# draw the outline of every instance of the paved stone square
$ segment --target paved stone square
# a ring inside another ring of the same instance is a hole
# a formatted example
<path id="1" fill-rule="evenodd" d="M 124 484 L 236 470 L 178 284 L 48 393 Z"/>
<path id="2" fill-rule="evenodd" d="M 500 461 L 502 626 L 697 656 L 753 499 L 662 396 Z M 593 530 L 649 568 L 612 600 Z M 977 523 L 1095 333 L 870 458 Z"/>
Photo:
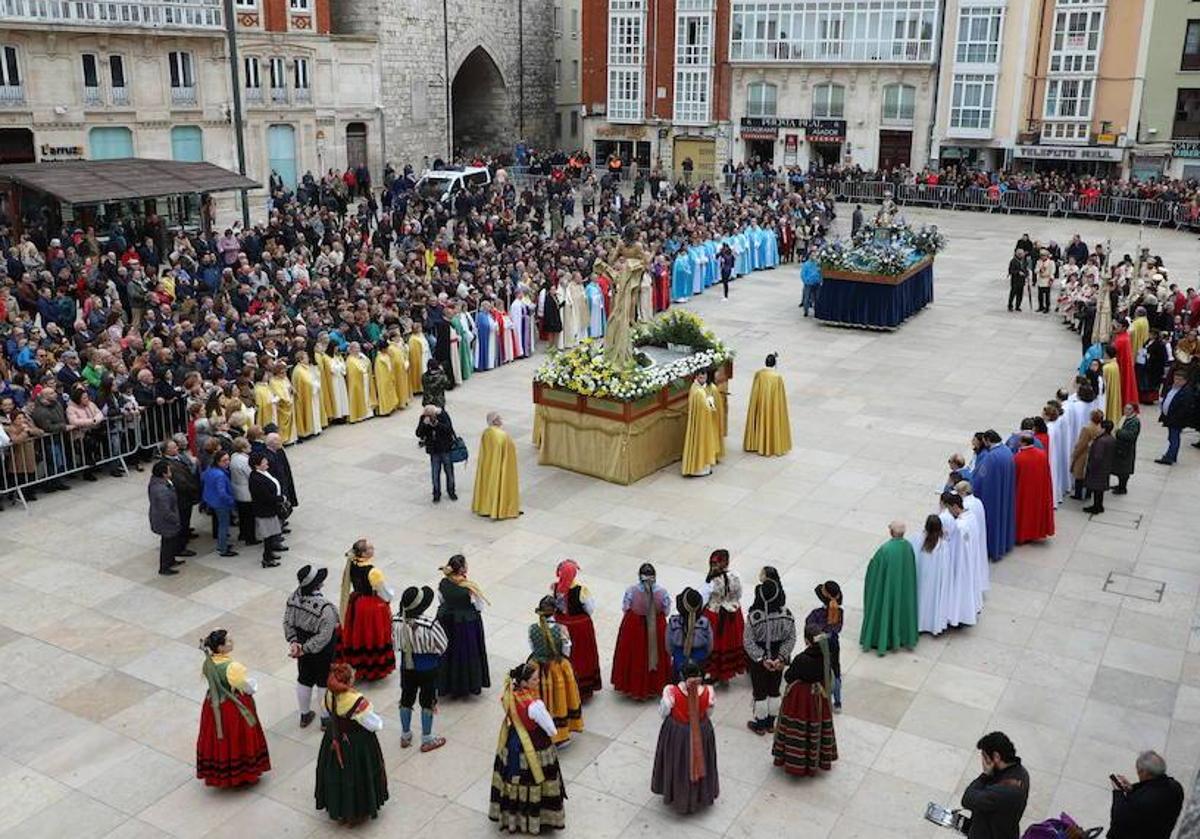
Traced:
<path id="1" fill-rule="evenodd" d="M 1019 548 L 996 566 L 979 625 L 922 639 L 913 653 L 861 656 L 855 644 L 866 562 L 896 516 L 917 528 L 936 503 L 949 453 L 968 450 L 972 431 L 993 427 L 1006 434 L 1070 379 L 1080 344 L 1052 315 L 1006 313 L 1004 267 L 1017 237 L 1111 239 L 1114 253 L 1136 252 L 1140 236 L 1184 284 L 1193 282 L 1199 248 L 1190 234 L 1065 220 L 909 210 L 910 221 L 937 221 L 952 241 L 937 263 L 935 303 L 893 335 L 824 328 L 800 317 L 798 268 L 790 266 L 736 281 L 728 303 L 715 290 L 689 303 L 740 353 L 730 398 L 730 454 L 708 479 L 684 479 L 671 468 L 626 488 L 538 465 L 530 442 L 532 360 L 482 374 L 449 395 L 449 410 L 474 450 L 487 410 L 500 410 L 519 445 L 524 516 L 499 524 L 470 516 L 473 463 L 458 476 L 462 501 L 430 505 L 427 460 L 415 444 L 416 409 L 354 427 L 339 427 L 290 450 L 301 502 L 281 568 L 262 569 L 250 548 L 234 559 L 218 558 L 206 533 L 180 576 L 156 576 L 157 540 L 147 531 L 145 473 L 75 487 L 0 517 L 0 837 L 325 836 L 344 832 L 312 807 L 318 728 L 297 727 L 293 671 L 280 626 L 284 602 L 303 563 L 328 565 L 332 596 L 349 543 L 367 535 L 393 587 L 437 583 L 439 564 L 461 551 L 493 603 L 484 615 L 494 686 L 526 652 L 526 627 L 559 559 L 574 557 L 598 602 L 595 620 L 606 679 L 619 619 L 620 595 L 642 561 L 653 561 L 669 591 L 701 581 L 711 549 L 728 547 L 748 589 L 763 563 L 778 566 L 794 612 L 808 611 L 815 583 L 836 578 L 846 591 L 844 713 L 836 719 L 840 760 L 820 778 L 793 781 L 771 767 L 768 742 L 744 730 L 751 703 L 745 676 L 719 692 L 716 716 L 722 790 L 716 806 L 696 817 L 677 819 L 648 790 L 658 710 L 602 691 L 584 708 L 586 730 L 563 755 L 569 836 L 757 837 L 785 831 L 806 837 L 949 836 L 921 819 L 927 801 L 955 803 L 979 766 L 974 741 L 993 728 L 1010 734 L 1033 777 L 1027 823 L 1066 811 L 1086 826 L 1107 824 L 1110 771 L 1130 775 L 1139 749 L 1163 751 L 1171 773 L 1188 787 L 1200 761 L 1200 571 L 1195 534 L 1200 454 L 1187 447 L 1173 470 L 1153 464 L 1166 442 L 1154 408 L 1147 411 L 1129 495 L 1110 499 L 1108 515 L 1089 520 L 1072 501 L 1060 509 L 1053 541 Z M 377 821 L 357 828 L 355 836 L 483 837 L 496 835 L 485 814 L 500 712 L 497 688 L 474 701 L 442 703 L 436 723 L 449 745 L 429 755 L 400 749 L 395 677 L 365 690 L 389 726 L 381 733 L 392 796 Z M 267 730 L 274 769 L 249 791 L 211 792 L 194 778 L 194 745 L 203 685 L 198 638 L 215 625 L 230 629 L 239 658 L 259 677 L 258 707 Z M 739 451 L 751 375 L 769 351 L 778 351 L 789 394 L 795 447 L 788 457 L 767 460 Z"/>

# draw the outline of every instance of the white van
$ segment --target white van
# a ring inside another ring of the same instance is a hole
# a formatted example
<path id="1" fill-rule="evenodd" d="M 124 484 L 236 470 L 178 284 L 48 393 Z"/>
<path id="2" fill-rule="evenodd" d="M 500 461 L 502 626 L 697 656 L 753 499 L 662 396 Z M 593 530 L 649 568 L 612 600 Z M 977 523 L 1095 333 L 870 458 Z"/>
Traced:
<path id="1" fill-rule="evenodd" d="M 484 188 L 492 181 L 489 169 L 485 167 L 452 166 L 437 170 L 429 170 L 424 173 L 416 185 L 417 192 L 424 198 L 433 198 L 445 203 L 450 203 L 458 193 L 468 187 Z"/>

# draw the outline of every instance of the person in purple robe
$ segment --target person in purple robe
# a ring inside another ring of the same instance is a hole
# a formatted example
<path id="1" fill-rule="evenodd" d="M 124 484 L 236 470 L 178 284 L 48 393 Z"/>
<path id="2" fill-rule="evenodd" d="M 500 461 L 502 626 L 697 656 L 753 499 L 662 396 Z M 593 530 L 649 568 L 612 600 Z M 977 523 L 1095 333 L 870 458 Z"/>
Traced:
<path id="1" fill-rule="evenodd" d="M 976 454 L 973 470 L 973 494 L 983 502 L 986 518 L 988 556 L 991 561 L 998 561 L 1011 550 L 1015 542 L 1015 468 L 1012 451 L 1004 444 L 996 431 L 991 430 L 974 434 L 973 444 Z"/>

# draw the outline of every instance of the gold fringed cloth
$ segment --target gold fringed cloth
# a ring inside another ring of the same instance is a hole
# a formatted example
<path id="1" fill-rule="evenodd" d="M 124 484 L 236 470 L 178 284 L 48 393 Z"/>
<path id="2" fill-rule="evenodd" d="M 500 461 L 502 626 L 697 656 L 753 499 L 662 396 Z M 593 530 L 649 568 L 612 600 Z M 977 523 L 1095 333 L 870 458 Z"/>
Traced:
<path id="1" fill-rule="evenodd" d="M 687 420 L 689 380 L 683 379 L 673 383 L 658 394 L 628 403 L 593 398 L 534 384 L 534 402 L 533 442 L 539 453 L 539 464 L 555 466 L 623 485 L 629 485 L 681 459 Z M 731 361 L 717 375 L 719 389 L 726 394 L 733 367 Z"/>

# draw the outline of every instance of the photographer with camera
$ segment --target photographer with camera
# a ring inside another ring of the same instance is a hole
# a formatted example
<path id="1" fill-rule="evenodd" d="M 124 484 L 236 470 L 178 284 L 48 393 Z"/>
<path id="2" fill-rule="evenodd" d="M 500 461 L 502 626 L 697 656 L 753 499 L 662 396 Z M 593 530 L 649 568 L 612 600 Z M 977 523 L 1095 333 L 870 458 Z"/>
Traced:
<path id="1" fill-rule="evenodd" d="M 1029 792 L 1029 774 L 1023 766 L 1010 739 L 1003 732 L 991 732 L 976 742 L 981 755 L 982 774 L 967 787 L 961 801 L 963 807 L 972 812 L 966 835 L 970 839 L 1019 839 L 1021 818 L 1026 808 Z"/>
<path id="2" fill-rule="evenodd" d="M 1178 781 L 1166 774 L 1166 761 L 1155 751 L 1146 751 L 1138 755 L 1135 766 L 1138 780 L 1132 784 L 1122 775 L 1109 775 L 1113 788 L 1108 839 L 1169 839 L 1181 812 L 1184 800 L 1184 790 Z"/>

